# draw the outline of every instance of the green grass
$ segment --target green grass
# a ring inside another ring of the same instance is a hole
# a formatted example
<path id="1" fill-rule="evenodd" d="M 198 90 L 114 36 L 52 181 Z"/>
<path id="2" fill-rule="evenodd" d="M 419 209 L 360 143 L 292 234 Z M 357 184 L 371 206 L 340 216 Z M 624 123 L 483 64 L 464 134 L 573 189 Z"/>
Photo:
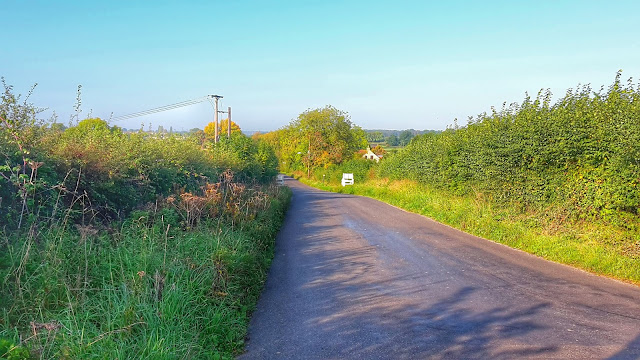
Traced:
<path id="1" fill-rule="evenodd" d="M 0 338 L 6 346 L 20 344 L 10 355 L 27 348 L 32 358 L 55 359 L 227 359 L 242 352 L 249 319 L 261 291 L 273 253 L 274 240 L 288 203 L 290 191 L 284 190 L 273 198 L 270 206 L 251 221 L 233 225 L 211 221 L 189 231 L 183 230 L 167 215 L 137 212 L 117 229 L 74 231 L 55 229 L 44 230 L 37 236 L 27 234 L 2 236 L 0 246 Z"/>
<path id="2" fill-rule="evenodd" d="M 369 180 L 345 187 L 334 184 L 328 185 L 302 178 L 306 184 L 328 191 L 368 196 L 409 211 L 424 215 L 443 223 L 466 232 L 534 254 L 549 260 L 574 266 L 590 272 L 607 276 L 640 285 L 640 236 L 636 230 L 630 230 L 601 221 L 563 221 L 555 218 L 553 209 L 523 212 L 514 206 L 498 206 L 483 198 L 481 194 L 462 196 L 456 196 L 447 191 L 428 187 L 409 181 Z"/>

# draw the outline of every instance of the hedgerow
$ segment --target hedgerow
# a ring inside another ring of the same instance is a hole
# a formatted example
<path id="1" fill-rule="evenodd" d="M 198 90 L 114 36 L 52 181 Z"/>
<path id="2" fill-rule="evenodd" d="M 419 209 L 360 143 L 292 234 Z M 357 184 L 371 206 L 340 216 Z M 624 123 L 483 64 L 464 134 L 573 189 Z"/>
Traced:
<path id="1" fill-rule="evenodd" d="M 20 97 L 13 95 L 11 87 L 6 85 L 0 111 L 0 155 L 0 224 L 13 228 L 20 228 L 35 221 L 66 219 L 82 223 L 92 220 L 110 221 L 123 219 L 135 208 L 174 193 L 199 191 L 209 182 L 217 182 L 220 175 L 228 169 L 232 169 L 236 181 L 251 182 L 266 182 L 275 177 L 277 164 L 274 151 L 267 143 L 255 141 L 239 133 L 234 133 L 230 139 L 223 138 L 218 144 L 208 141 L 203 144 L 197 138 L 181 135 L 170 135 L 141 132 L 125 133 L 116 126 L 109 126 L 107 122 L 98 118 L 85 119 L 66 129 L 62 126 L 36 120 L 38 109 L 26 101 L 20 102 Z"/>
<path id="2" fill-rule="evenodd" d="M 481 193 L 496 202 L 508 202 L 525 208 L 538 209 L 552 206 L 563 211 L 566 216 L 574 218 L 598 217 L 624 223 L 629 216 L 637 216 L 640 205 L 640 86 L 634 86 L 631 78 L 626 85 L 621 82 L 619 72 L 610 88 L 594 91 L 588 84 L 569 91 L 552 105 L 550 91 L 540 91 L 534 101 L 527 96 L 521 104 L 515 103 L 470 119 L 466 126 L 455 126 L 439 134 L 427 134 L 416 137 L 406 148 L 387 158 L 380 165 L 380 176 L 396 179 L 407 178 L 463 194 L 474 192 Z"/>

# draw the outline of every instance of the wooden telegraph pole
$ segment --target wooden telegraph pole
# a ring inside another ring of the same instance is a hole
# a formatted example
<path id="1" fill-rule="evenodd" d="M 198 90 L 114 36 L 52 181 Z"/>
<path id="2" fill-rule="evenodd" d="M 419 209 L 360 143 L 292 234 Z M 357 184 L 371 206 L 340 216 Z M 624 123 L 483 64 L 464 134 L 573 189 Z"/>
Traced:
<path id="1" fill-rule="evenodd" d="M 218 100 L 222 98 L 223 98 L 223 96 L 217 95 L 209 95 L 211 96 L 209 97 L 214 99 L 214 118 L 215 128 L 214 141 L 216 144 L 219 140 L 219 131 L 218 110 Z"/>
<path id="2" fill-rule="evenodd" d="M 227 134 L 227 138 L 229 138 L 230 140 L 231 134 L 231 107 L 228 107 L 228 111 L 219 110 L 216 112 L 224 114 L 228 114 Z M 221 132 L 221 129 L 220 130 Z"/>
<path id="3" fill-rule="evenodd" d="M 231 107 L 228 107 L 228 135 L 227 133 L 229 140 L 231 136 Z"/>

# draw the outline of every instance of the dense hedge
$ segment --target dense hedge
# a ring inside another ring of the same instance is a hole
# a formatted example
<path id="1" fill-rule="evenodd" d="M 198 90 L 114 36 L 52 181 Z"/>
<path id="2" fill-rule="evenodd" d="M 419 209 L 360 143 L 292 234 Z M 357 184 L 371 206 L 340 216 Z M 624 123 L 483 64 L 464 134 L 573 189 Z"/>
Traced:
<path id="1" fill-rule="evenodd" d="M 603 216 L 618 214 L 637 215 L 640 207 L 640 112 L 640 86 L 634 86 L 631 79 L 624 85 L 618 73 L 613 84 L 607 89 L 602 88 L 595 92 L 587 85 L 569 91 L 553 105 L 550 91 L 541 91 L 533 102 L 528 96 L 521 104 L 513 104 L 469 120 L 467 126 L 451 128 L 439 134 L 427 134 L 417 137 L 404 149 L 381 162 L 380 175 L 396 179 L 407 178 L 449 189 L 459 193 L 478 192 L 500 201 L 507 201 L 529 207 L 545 207 L 553 204 L 563 207 L 568 213 L 580 217 L 596 215 Z"/>
<path id="2" fill-rule="evenodd" d="M 6 85 L 0 108 L 0 225 L 18 229 L 36 221 L 65 219 L 84 223 L 94 219 L 111 220 L 124 218 L 131 210 L 173 193 L 198 192 L 209 182 L 215 183 L 226 169 L 231 169 L 237 182 L 265 182 L 273 178 L 277 172 L 277 161 L 274 151 L 268 144 L 237 134 L 214 145 L 194 136 L 139 132 L 126 134 L 119 128 L 99 119 L 86 119 L 69 128 L 36 120 L 37 108 L 13 95 L 11 87 Z"/>

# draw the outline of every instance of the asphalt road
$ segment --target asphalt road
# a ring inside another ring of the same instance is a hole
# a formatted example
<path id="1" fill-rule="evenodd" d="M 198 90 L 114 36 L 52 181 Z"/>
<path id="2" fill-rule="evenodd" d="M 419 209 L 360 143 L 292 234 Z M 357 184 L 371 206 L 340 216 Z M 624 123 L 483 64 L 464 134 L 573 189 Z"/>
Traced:
<path id="1" fill-rule="evenodd" d="M 250 325 L 247 351 L 240 359 L 527 359 L 640 359 L 640 288 L 547 261 L 458 231 L 418 215 L 412 214 L 368 198 L 317 191 L 288 178 L 286 183 L 294 192 L 290 209 L 277 240 L 276 253 L 264 290 Z"/>

